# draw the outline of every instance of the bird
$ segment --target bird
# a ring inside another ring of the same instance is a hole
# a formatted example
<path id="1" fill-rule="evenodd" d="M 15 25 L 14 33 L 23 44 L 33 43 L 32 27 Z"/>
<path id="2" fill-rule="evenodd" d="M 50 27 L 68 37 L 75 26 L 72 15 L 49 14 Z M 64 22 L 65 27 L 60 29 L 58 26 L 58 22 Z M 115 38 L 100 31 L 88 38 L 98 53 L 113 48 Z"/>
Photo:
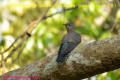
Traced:
<path id="1" fill-rule="evenodd" d="M 67 34 L 63 36 L 62 41 L 61 39 L 60 47 L 58 53 L 58 55 L 56 61 L 57 63 L 61 63 L 65 61 L 66 57 L 68 57 L 68 54 L 81 42 L 81 38 L 80 33 L 79 35 L 76 31 L 75 33 L 74 24 L 70 23 L 65 23 L 67 24 L 64 24 L 67 30 Z"/>

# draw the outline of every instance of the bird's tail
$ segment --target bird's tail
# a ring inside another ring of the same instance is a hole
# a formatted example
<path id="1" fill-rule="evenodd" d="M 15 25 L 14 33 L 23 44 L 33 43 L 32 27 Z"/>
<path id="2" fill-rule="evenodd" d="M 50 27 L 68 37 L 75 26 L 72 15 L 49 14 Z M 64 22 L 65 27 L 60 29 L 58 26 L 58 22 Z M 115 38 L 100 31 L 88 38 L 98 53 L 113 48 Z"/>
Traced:
<path id="1" fill-rule="evenodd" d="M 67 56 L 68 55 L 58 55 L 57 59 L 55 60 L 59 63 L 60 63 L 64 62 Z"/>
<path id="2" fill-rule="evenodd" d="M 65 59 L 65 57 L 58 57 L 56 61 L 59 63 L 62 63 Z"/>

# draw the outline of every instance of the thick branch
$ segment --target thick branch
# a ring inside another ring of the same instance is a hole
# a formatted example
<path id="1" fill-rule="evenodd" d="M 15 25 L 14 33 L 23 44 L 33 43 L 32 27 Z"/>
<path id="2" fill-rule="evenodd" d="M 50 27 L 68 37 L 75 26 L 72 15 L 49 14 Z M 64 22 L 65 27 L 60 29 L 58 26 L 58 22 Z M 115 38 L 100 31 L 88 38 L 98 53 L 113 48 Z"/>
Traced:
<path id="1" fill-rule="evenodd" d="M 35 62 L 31 64 L 27 65 L 26 66 L 13 71 L 7 73 L 2 75 L 0 78 L 0 80 L 2 80 L 3 77 L 8 76 L 40 76 L 40 79 L 37 80 L 79 80 L 83 78 L 85 78 L 101 73 L 108 71 L 115 70 L 113 69 L 118 69 L 120 66 L 120 36 L 116 36 L 111 38 L 110 38 L 100 41 L 96 41 L 86 44 L 82 46 L 79 45 L 76 49 L 71 52 L 69 57 L 68 58 L 65 63 L 59 64 L 56 63 L 56 57 L 57 55 L 50 56 Z M 11 80 L 14 78 L 10 78 L 6 80 Z M 26 80 L 35 80 L 30 78 Z M 20 79 L 23 80 L 23 78 Z"/>

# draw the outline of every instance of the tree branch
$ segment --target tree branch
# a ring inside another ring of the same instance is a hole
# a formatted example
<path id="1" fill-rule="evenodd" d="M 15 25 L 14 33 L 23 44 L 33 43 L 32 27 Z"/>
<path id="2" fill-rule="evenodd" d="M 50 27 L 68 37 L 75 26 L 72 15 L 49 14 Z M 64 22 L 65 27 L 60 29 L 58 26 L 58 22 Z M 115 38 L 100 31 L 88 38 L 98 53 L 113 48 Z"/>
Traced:
<path id="1" fill-rule="evenodd" d="M 65 8 L 61 9 L 61 11 L 58 11 L 54 13 L 44 17 L 44 19 L 46 19 L 53 16 L 57 14 L 71 10 L 77 9 L 78 7 L 78 5 L 73 6 L 75 7 Z"/>
<path id="2" fill-rule="evenodd" d="M 37 61 L 31 64 L 27 65 L 23 67 L 12 71 L 2 75 L 0 78 L 0 80 L 4 80 L 3 78 L 6 76 L 20 76 L 22 77 L 18 80 L 23 80 L 22 76 L 40 76 L 40 79 L 34 79 L 37 80 L 77 80 L 85 78 L 98 74 L 108 71 L 115 70 L 113 69 L 118 69 L 120 66 L 120 36 L 116 36 L 114 37 L 99 41 L 95 41 L 84 45 L 82 46 L 78 45 L 78 47 L 71 52 L 68 58 L 64 63 L 60 64 L 56 63 L 56 54 Z M 6 80 L 14 80 L 13 78 L 9 78 Z M 35 80 L 30 78 L 26 80 Z"/>

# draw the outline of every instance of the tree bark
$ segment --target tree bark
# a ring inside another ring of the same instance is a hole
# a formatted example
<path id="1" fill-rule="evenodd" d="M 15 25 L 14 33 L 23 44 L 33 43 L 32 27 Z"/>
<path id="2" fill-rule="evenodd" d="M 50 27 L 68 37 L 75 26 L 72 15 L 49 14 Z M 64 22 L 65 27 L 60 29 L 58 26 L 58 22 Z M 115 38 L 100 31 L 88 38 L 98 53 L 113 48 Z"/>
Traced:
<path id="1" fill-rule="evenodd" d="M 91 76 L 105 72 L 112 71 L 110 70 L 118 69 L 120 66 L 120 36 L 113 36 L 115 37 L 105 39 L 105 40 L 91 42 L 81 46 L 82 45 L 79 45 L 72 51 L 67 59 L 64 63 L 58 64 L 56 61 L 57 54 L 50 56 L 34 62 L 35 63 L 30 64 L 18 69 L 14 70 L 2 75 L 0 78 L 0 80 L 4 80 L 5 76 L 38 76 L 41 78 L 37 79 L 33 78 L 35 79 L 28 77 L 30 78 L 23 79 L 23 77 L 22 77 L 18 80 L 79 80 L 84 78 L 91 77 Z M 9 78 L 6 80 L 15 80 L 15 78 Z"/>

